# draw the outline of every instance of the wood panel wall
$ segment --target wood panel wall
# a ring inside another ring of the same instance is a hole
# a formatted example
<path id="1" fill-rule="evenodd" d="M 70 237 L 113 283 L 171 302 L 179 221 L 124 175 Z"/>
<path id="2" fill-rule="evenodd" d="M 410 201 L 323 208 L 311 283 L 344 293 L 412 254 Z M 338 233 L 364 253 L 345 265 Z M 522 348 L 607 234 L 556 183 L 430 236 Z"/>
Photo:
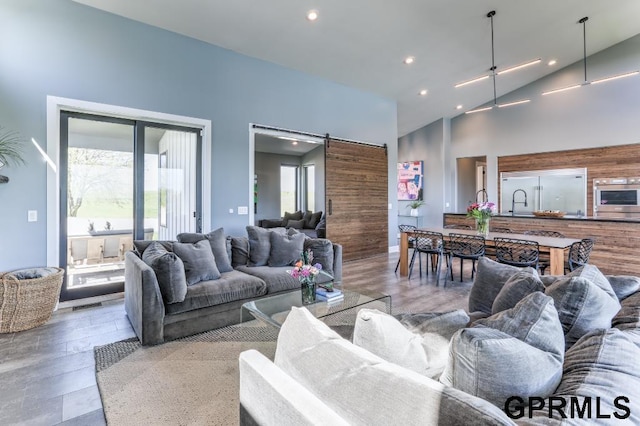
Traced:
<path id="1" fill-rule="evenodd" d="M 559 232 L 570 238 L 581 238 L 592 237 L 596 239 L 596 243 L 592 252 L 589 263 L 596 265 L 604 273 L 610 275 L 629 275 L 640 276 L 640 263 L 637 259 L 636 253 L 640 252 L 640 221 L 604 219 L 565 219 L 525 217 L 493 216 L 490 223 L 491 230 L 497 227 L 510 229 L 515 233 L 523 233 L 528 230 L 551 230 Z M 444 214 L 444 225 L 461 224 L 475 226 L 474 220 L 468 218 L 463 214 Z"/>
<path id="2" fill-rule="evenodd" d="M 326 161 L 325 165 L 327 238 L 343 246 L 343 259 L 347 261 L 388 253 L 388 162 L 386 151 L 383 147 L 329 140 L 326 146 Z"/>
<path id="3" fill-rule="evenodd" d="M 640 144 L 625 145 L 585 149 L 559 151 L 533 154 L 528 154 L 498 157 L 498 176 L 503 172 L 511 172 L 573 168 L 587 168 L 587 216 L 593 216 L 593 179 L 616 177 L 635 177 L 640 176 Z M 498 185 L 498 193 L 500 193 L 500 179 Z"/>

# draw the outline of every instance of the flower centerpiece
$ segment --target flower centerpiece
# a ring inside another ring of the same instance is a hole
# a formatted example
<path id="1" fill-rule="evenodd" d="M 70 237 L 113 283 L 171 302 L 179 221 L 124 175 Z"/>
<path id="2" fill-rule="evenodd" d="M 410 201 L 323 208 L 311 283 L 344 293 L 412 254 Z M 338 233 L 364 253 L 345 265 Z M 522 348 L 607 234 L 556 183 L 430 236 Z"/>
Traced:
<path id="1" fill-rule="evenodd" d="M 484 202 L 482 203 L 472 203 L 467 209 L 467 217 L 475 218 L 476 224 L 476 228 L 478 235 L 488 236 L 489 230 L 489 222 L 491 217 L 495 212 L 495 204 L 492 202 Z"/>
<path id="2" fill-rule="evenodd" d="M 316 277 L 322 272 L 322 266 L 320 263 L 312 264 L 313 258 L 313 252 L 309 249 L 302 253 L 301 259 L 296 262 L 292 270 L 288 271 L 291 276 L 298 279 L 301 285 L 302 299 L 302 304 L 310 304 L 316 301 Z"/>

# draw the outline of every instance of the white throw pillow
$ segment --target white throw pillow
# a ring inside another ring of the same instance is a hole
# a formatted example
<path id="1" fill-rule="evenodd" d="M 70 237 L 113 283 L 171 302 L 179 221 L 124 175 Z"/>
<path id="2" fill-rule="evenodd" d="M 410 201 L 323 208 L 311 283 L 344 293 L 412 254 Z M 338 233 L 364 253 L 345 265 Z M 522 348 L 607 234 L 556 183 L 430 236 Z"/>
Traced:
<path id="1" fill-rule="evenodd" d="M 429 332 L 418 334 L 410 331 L 392 316 L 377 310 L 369 309 L 362 309 L 358 314 L 355 325 L 353 337 L 353 343 L 373 353 L 386 360 L 431 378 L 437 378 L 442 372 L 446 364 L 448 355 L 449 340 L 437 333 Z"/>

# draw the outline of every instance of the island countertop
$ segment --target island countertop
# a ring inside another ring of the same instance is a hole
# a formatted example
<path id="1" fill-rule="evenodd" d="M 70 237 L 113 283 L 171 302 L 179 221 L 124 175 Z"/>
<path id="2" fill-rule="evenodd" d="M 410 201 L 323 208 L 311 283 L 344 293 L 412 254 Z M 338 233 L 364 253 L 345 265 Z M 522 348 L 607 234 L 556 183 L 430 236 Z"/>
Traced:
<path id="1" fill-rule="evenodd" d="M 500 228 L 508 229 L 517 234 L 522 234 L 530 230 L 543 230 L 556 231 L 570 238 L 592 238 L 596 240 L 589 262 L 596 265 L 603 273 L 611 275 L 629 275 L 640 276 L 640 262 L 629 258 L 631 254 L 640 252 L 640 218 L 632 218 L 571 217 L 567 216 L 561 218 L 555 217 L 541 217 L 530 215 L 496 215 L 491 218 L 490 229 Z M 444 213 L 443 218 L 443 225 L 466 225 L 475 228 L 475 222 L 473 218 L 466 217 L 466 213 Z"/>

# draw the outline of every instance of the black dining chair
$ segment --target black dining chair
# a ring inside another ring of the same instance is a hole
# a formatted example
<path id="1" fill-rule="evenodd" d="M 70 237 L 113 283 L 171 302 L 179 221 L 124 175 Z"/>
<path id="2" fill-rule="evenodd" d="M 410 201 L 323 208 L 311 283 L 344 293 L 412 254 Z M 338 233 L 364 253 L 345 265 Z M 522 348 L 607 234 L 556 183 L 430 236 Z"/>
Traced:
<path id="1" fill-rule="evenodd" d="M 530 266 L 536 269 L 538 268 L 539 255 L 539 244 L 535 241 L 520 239 L 497 237 L 493 239 L 495 246 L 496 260 L 501 263 L 508 264 L 513 266 L 524 267 Z"/>
<path id="2" fill-rule="evenodd" d="M 463 267 L 465 259 L 472 260 L 472 265 L 471 278 L 473 280 L 476 268 L 475 265 L 477 260 L 485 254 L 485 240 L 484 236 L 453 233 L 449 233 L 448 240 L 445 244 L 446 249 L 448 274 L 451 276 L 451 280 L 453 280 L 453 258 L 460 258 L 460 280 L 462 283 L 463 277 Z M 446 287 L 446 278 L 445 285 Z"/>
<path id="3" fill-rule="evenodd" d="M 565 238 L 565 235 L 559 232 L 550 230 L 528 230 L 523 233 L 527 235 L 543 236 L 561 238 Z M 549 255 L 545 254 L 540 254 L 538 265 L 539 271 L 544 274 L 546 270 L 550 265 L 550 259 Z"/>
<path id="4" fill-rule="evenodd" d="M 435 267 L 436 279 L 436 285 L 439 285 L 440 274 L 442 259 L 445 255 L 444 250 L 444 237 L 442 233 L 427 231 L 417 230 L 414 232 L 415 242 L 414 255 L 418 253 L 418 260 L 420 275 L 422 278 L 422 262 L 421 255 L 426 253 L 426 274 L 428 274 L 429 262 L 431 259 L 431 269 L 434 270 L 434 259 L 438 265 Z M 409 279 L 411 278 L 414 262 L 412 261 L 409 272 Z"/>
<path id="5" fill-rule="evenodd" d="M 409 235 L 408 240 L 408 249 L 414 249 L 410 262 L 410 267 L 412 266 L 414 261 L 415 255 L 415 238 Z M 399 228 L 400 233 L 407 232 L 411 232 L 415 231 L 417 227 L 413 225 L 398 225 L 398 230 Z M 397 273 L 400 264 L 400 260 L 399 258 L 395 268 L 395 273 Z"/>
<path id="6" fill-rule="evenodd" d="M 585 238 L 578 242 L 573 243 L 570 248 L 568 258 L 568 266 L 565 270 L 573 271 L 578 268 L 588 263 L 590 256 L 595 243 L 595 239 L 591 238 Z"/>

